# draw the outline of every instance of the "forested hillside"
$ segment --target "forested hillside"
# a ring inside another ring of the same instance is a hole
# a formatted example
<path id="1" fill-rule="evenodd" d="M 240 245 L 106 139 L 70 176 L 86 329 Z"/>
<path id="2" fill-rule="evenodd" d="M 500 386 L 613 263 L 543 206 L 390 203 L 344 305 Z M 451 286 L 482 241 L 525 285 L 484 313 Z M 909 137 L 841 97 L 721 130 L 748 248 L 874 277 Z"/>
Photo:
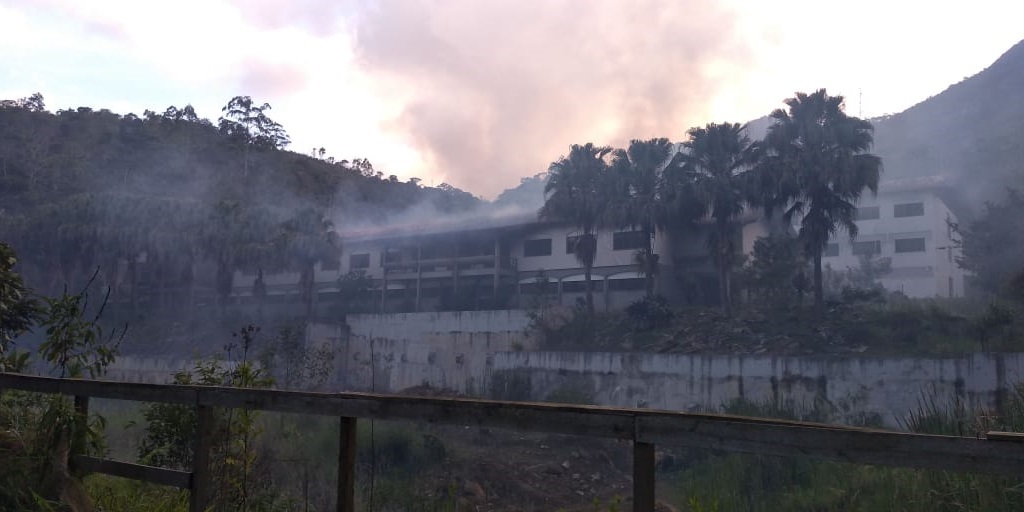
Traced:
<path id="1" fill-rule="evenodd" d="M 183 289 L 214 281 L 196 278 L 205 269 L 215 276 L 220 294 L 230 291 L 230 272 L 239 268 L 271 272 L 286 267 L 307 267 L 319 260 L 336 256 L 330 228 L 351 224 L 382 222 L 414 206 L 439 214 L 473 209 L 481 202 L 472 195 L 444 184 L 436 188 L 421 187 L 416 179 L 401 183 L 395 176 L 385 177 L 364 159 L 334 160 L 321 148 L 310 156 L 286 150 L 287 131 L 270 118 L 270 107 L 245 97 L 233 98 L 217 122 L 202 118 L 190 106 L 121 116 L 106 110 L 79 109 L 48 112 L 41 95 L 0 102 L 0 238 L 11 243 L 21 256 L 22 270 L 31 285 L 41 293 L 53 293 L 65 285 L 80 286 L 99 268 L 98 279 L 123 297 L 134 298 L 138 274 L 136 264 L 146 263 L 149 286 Z"/>
<path id="2" fill-rule="evenodd" d="M 875 126 L 875 150 L 885 163 L 887 178 L 944 175 L 952 179 L 970 203 L 980 208 L 981 200 L 1002 197 L 1002 187 L 1021 184 L 1021 171 L 1024 167 L 1024 85 L 1024 40 L 1010 49 L 988 68 L 901 113 L 872 121 Z"/>

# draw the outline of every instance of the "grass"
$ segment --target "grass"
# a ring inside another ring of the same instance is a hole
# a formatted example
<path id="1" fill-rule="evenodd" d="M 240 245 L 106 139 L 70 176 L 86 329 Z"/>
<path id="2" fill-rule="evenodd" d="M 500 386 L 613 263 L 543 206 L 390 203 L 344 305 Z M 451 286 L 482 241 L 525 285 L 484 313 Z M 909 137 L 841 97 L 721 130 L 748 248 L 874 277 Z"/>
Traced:
<path id="1" fill-rule="evenodd" d="M 716 453 L 692 450 L 682 459 L 692 461 L 684 468 L 661 475 L 664 494 L 682 510 L 694 512 L 709 510 L 767 512 L 821 512 L 898 511 L 916 512 L 949 511 L 1024 511 L 1024 479 L 941 471 L 898 469 L 818 461 L 805 458 L 786 458 Z M 901 422 L 905 429 L 916 432 L 975 437 L 988 428 L 1024 432 L 1024 385 L 1012 391 L 1001 416 L 994 416 L 990 412 L 970 410 L 963 402 L 941 403 L 930 393 L 923 394 L 916 410 L 909 412 Z M 759 403 L 737 401 L 723 406 L 725 412 L 780 418 L 829 420 L 834 412 L 819 404 Z"/>

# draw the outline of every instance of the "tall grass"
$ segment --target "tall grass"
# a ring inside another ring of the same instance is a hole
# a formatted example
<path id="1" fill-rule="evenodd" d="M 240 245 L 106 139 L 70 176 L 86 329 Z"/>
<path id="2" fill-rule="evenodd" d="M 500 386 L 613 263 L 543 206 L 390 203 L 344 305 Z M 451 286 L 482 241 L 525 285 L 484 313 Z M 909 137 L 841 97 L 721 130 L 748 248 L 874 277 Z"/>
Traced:
<path id="1" fill-rule="evenodd" d="M 680 509 L 695 512 L 708 509 L 710 503 L 722 511 L 836 512 L 873 511 L 941 512 L 946 511 L 1024 511 L 1024 476 L 1012 478 L 944 471 L 897 469 L 817 461 L 806 458 L 786 458 L 728 454 L 711 454 L 706 451 L 700 456 L 690 458 L 696 462 L 671 477 L 677 487 L 674 498 Z M 1007 397 L 1001 414 L 971 409 L 960 398 L 947 402 L 939 400 L 934 392 L 922 393 L 916 408 L 899 421 L 904 430 L 922 433 L 975 437 L 993 429 L 1024 432 L 1024 386 L 1018 386 Z M 820 416 L 825 412 L 818 406 L 802 407 L 796 404 L 733 402 L 724 407 L 729 412 L 788 419 L 806 419 Z"/>

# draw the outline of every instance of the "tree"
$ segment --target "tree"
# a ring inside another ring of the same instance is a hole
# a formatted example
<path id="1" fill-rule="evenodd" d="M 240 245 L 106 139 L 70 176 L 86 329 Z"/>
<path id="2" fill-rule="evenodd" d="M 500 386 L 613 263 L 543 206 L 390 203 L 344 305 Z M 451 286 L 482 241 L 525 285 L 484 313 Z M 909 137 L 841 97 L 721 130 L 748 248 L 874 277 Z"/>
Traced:
<path id="1" fill-rule="evenodd" d="M 597 249 L 596 230 L 606 222 L 604 212 L 608 195 L 608 164 L 605 159 L 611 152 L 612 148 L 588 143 L 584 145 L 572 145 L 569 155 L 551 164 L 549 169 L 550 177 L 545 187 L 546 200 L 539 212 L 539 218 L 568 222 L 578 230 L 575 238 L 574 255 L 584 268 L 585 278 L 585 296 L 587 312 L 592 315 L 594 311 L 591 275 Z"/>
<path id="2" fill-rule="evenodd" d="M 249 96 L 236 96 L 221 110 L 225 113 L 219 120 L 219 130 L 230 138 L 235 139 L 243 148 L 243 175 L 247 176 L 249 168 L 249 147 L 265 150 L 272 149 L 282 149 L 288 145 L 291 140 L 282 126 L 268 117 L 265 112 L 270 110 L 271 106 L 267 103 L 257 106 Z"/>
<path id="3" fill-rule="evenodd" d="M 333 228 L 333 223 L 320 211 L 313 208 L 307 208 L 300 211 L 293 217 L 283 223 L 280 241 L 287 257 L 288 265 L 299 272 L 299 296 L 305 307 L 307 318 L 313 317 L 316 292 L 315 265 L 330 262 L 336 262 L 340 256 L 340 240 Z"/>
<path id="4" fill-rule="evenodd" d="M 688 131 L 689 138 L 684 144 L 685 151 L 680 155 L 679 168 L 683 180 L 692 187 L 694 198 L 700 206 L 702 218 L 711 217 L 714 226 L 708 237 L 707 242 L 715 267 L 719 274 L 719 294 L 723 310 L 727 316 L 732 314 L 731 281 L 731 270 L 737 264 L 736 255 L 741 248 L 736 247 L 737 219 L 748 203 L 753 157 L 751 142 L 744 134 L 742 125 L 733 123 L 710 123 L 704 127 L 693 128 Z"/>
<path id="5" fill-rule="evenodd" d="M 17 108 L 26 110 L 30 112 L 46 112 L 44 97 L 39 91 L 27 97 L 20 98 L 17 100 L 0 100 L 0 109 L 12 108 Z"/>
<path id="6" fill-rule="evenodd" d="M 998 294 L 1011 291 L 1014 276 L 1024 272 L 1024 194 L 1014 189 L 1008 189 L 1002 202 L 988 202 L 980 216 L 968 224 L 962 226 L 956 223 L 950 224 L 957 238 L 955 243 L 961 250 L 961 254 L 957 259 L 958 266 L 971 272 L 972 282 L 982 291 L 993 294 Z"/>
<path id="7" fill-rule="evenodd" d="M 799 304 L 805 290 L 805 272 L 806 265 L 799 241 L 790 234 L 777 234 L 758 238 L 753 245 L 752 258 L 744 269 L 749 291 L 767 305 L 787 307 L 793 303 L 794 297 Z"/>
<path id="8" fill-rule="evenodd" d="M 17 262 L 16 254 L 6 243 L 0 242 L 0 371 L 22 371 L 25 360 L 13 351 L 14 340 L 23 333 L 27 332 L 42 318 L 43 312 L 42 304 L 25 285 L 21 276 L 13 269 Z"/>
<path id="9" fill-rule="evenodd" d="M 654 253 L 653 242 L 656 227 L 660 224 L 663 217 L 663 202 L 661 198 L 661 171 L 666 165 L 672 151 L 672 145 L 666 137 L 647 140 L 632 140 L 628 149 L 615 150 L 611 168 L 613 190 L 608 211 L 609 222 L 620 227 L 628 227 L 640 230 L 645 235 L 646 245 L 636 253 L 635 259 L 640 271 L 645 278 L 645 290 L 648 297 L 653 296 L 655 279 L 658 269 L 659 256 Z"/>
<path id="10" fill-rule="evenodd" d="M 811 94 L 801 93 L 785 101 L 789 110 L 776 109 L 771 115 L 774 121 L 764 141 L 759 188 L 762 204 L 769 216 L 777 209 L 783 209 L 783 218 L 788 224 L 799 218 L 798 236 L 806 256 L 813 261 L 815 309 L 820 313 L 825 312 L 822 275 L 822 254 L 830 238 L 843 228 L 853 238 L 858 234 L 855 220 L 856 206 L 865 188 L 876 194 L 883 163 L 878 156 L 868 153 L 873 143 L 873 128 L 870 122 L 845 114 L 842 96 L 830 96 L 822 89 Z"/>

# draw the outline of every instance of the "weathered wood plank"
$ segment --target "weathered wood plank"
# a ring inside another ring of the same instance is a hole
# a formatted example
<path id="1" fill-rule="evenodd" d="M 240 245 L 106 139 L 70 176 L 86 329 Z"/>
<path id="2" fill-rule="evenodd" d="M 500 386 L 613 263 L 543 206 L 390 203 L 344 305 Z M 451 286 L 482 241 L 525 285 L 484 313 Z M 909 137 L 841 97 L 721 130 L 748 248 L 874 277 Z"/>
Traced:
<path id="1" fill-rule="evenodd" d="M 637 441 L 732 452 L 786 456 L 802 456 L 851 463 L 927 469 L 951 470 L 1014 475 L 1024 474 L 1024 447 L 978 439 L 902 433 L 863 429 L 838 429 L 799 425 L 775 425 L 688 418 L 684 415 L 637 417 Z"/>
<path id="2" fill-rule="evenodd" d="M 125 383 L 110 381 L 69 379 L 61 383 L 58 392 L 71 395 L 87 395 L 95 398 L 149 402 L 185 404 L 196 404 L 196 386 L 183 386 L 140 383 Z"/>
<path id="3" fill-rule="evenodd" d="M 70 452 L 72 456 L 79 454 L 85 451 L 87 433 L 89 417 L 89 396 L 77 395 L 73 399 L 74 415 L 74 428 L 71 433 Z M 70 473 L 77 475 L 71 463 L 72 457 L 69 457 L 68 461 Z"/>
<path id="4" fill-rule="evenodd" d="M 633 512 L 655 512 L 655 489 L 656 485 L 655 472 L 655 448 L 653 444 L 641 442 L 633 442 Z"/>
<path id="5" fill-rule="evenodd" d="M 0 373 L 0 388 L 4 388 L 43 393 L 88 396 L 94 398 L 169 403 L 195 404 L 196 399 L 195 390 L 198 386 L 188 386 L 78 379 L 66 379 L 8 373 Z"/>
<path id="6" fill-rule="evenodd" d="M 0 388 L 5 388 L 15 390 L 54 394 L 59 392 L 60 379 L 33 376 L 0 372 Z"/>
<path id="7" fill-rule="evenodd" d="M 823 424 L 721 415 L 600 407 L 462 399 L 428 398 L 366 393 L 313 393 L 276 390 L 142 384 L 64 379 L 8 374 L 0 374 L 0 388 L 130 400 L 200 404 L 207 410 L 211 407 L 243 408 L 297 413 L 487 427 L 596 437 L 628 439 L 644 443 L 690 446 L 724 451 L 787 456 L 804 456 L 855 463 L 1007 474 L 1024 474 L 1024 443 L 1004 442 L 1018 437 L 994 432 L 989 440 L 910 434 Z"/>
<path id="8" fill-rule="evenodd" d="M 74 455 L 71 459 L 72 466 L 77 472 L 90 473 L 99 473 L 136 480 L 185 489 L 189 488 L 191 473 L 182 471 L 97 458 L 81 455 Z"/>
<path id="9" fill-rule="evenodd" d="M 337 508 L 338 512 L 355 512 L 355 481 L 357 445 L 357 419 L 352 417 L 340 417 L 339 443 L 340 448 L 338 471 Z"/>
<path id="10" fill-rule="evenodd" d="M 612 408 L 462 399 L 446 399 L 354 393 L 334 393 L 267 392 L 269 390 L 216 388 L 199 389 L 198 400 L 200 404 L 229 408 L 246 408 L 306 414 L 330 415 L 387 420 L 402 420 L 441 424 L 474 426 L 608 438 L 632 439 L 634 425 L 631 412 Z"/>
<path id="11" fill-rule="evenodd" d="M 197 429 L 194 441 L 193 468 L 189 484 L 190 494 L 189 512 L 205 512 L 211 504 L 213 483 L 210 464 L 214 426 L 213 408 L 203 405 L 197 405 Z"/>
<path id="12" fill-rule="evenodd" d="M 995 431 L 990 431 L 985 434 L 985 439 L 992 441 L 1002 441 L 1024 443 L 1024 433 Z"/>

